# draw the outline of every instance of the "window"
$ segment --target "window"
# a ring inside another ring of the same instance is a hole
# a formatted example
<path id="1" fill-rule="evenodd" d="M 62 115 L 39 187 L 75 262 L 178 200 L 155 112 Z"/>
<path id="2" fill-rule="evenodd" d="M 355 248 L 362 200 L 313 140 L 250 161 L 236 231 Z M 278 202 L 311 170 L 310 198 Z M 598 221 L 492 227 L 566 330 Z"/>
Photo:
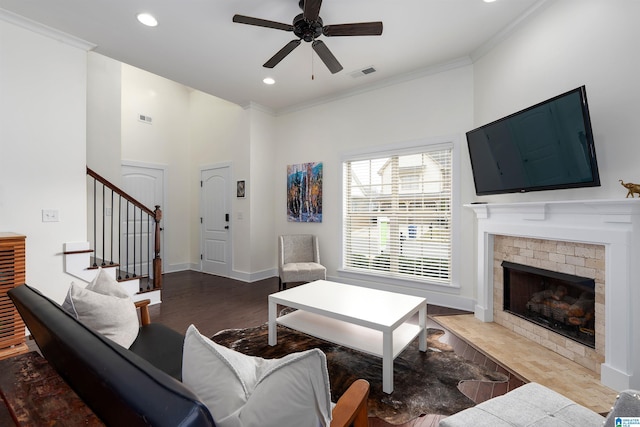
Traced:
<path id="1" fill-rule="evenodd" d="M 421 147 L 408 152 L 378 154 L 349 159 L 343 161 L 343 210 L 343 267 L 346 271 L 366 273 L 446 285 L 451 285 L 452 233 L 452 146 L 437 145 L 432 147 Z"/>

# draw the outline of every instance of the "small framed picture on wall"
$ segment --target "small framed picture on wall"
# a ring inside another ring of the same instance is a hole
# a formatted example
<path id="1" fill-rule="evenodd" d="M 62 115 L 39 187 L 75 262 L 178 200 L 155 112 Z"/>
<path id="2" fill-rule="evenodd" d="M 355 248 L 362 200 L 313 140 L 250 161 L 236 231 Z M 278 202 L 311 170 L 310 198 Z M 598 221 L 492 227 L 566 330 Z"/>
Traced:
<path id="1" fill-rule="evenodd" d="M 237 181 L 237 197 L 240 198 L 244 198 L 246 193 L 245 181 L 244 180 L 241 180 Z"/>

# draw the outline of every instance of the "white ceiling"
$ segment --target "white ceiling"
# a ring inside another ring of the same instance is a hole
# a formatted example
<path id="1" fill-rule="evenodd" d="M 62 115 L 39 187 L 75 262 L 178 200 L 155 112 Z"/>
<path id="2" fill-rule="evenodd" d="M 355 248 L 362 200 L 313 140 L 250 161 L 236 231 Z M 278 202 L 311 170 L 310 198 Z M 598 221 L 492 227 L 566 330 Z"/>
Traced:
<path id="1" fill-rule="evenodd" d="M 96 52 L 243 106 L 253 102 L 276 111 L 283 111 L 322 100 L 423 74 L 435 69 L 472 58 L 543 4 L 547 0 L 498 0 L 490 4 L 480 0 L 324 0 L 320 13 L 325 25 L 383 20 L 384 28 L 382 36 L 338 37 L 321 37 L 345 69 L 333 76 L 313 52 L 309 43 L 302 44 L 273 69 L 262 68 L 262 64 L 295 37 L 291 32 L 233 23 L 232 18 L 235 13 L 289 24 L 301 11 L 296 0 L 0 0 L 5 18 L 13 13 L 69 34 L 96 45 Z M 144 27 L 135 20 L 139 12 L 151 12 L 160 23 L 156 28 Z M 353 73 L 372 65 L 376 73 L 354 78 Z M 277 83 L 269 87 L 261 82 L 267 76 L 273 77 Z"/>

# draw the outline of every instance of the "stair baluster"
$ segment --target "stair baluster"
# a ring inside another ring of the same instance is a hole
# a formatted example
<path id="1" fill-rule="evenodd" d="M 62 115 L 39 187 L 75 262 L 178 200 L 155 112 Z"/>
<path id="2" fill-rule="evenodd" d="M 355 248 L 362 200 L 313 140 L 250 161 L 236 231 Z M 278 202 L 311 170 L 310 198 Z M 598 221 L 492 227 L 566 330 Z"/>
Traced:
<path id="1" fill-rule="evenodd" d="M 122 259 L 121 253 L 122 247 L 122 229 L 121 231 L 122 225 L 121 217 L 122 209 L 122 195 L 119 195 L 118 212 L 118 260 Z M 122 269 L 118 267 L 118 280 L 122 280 Z"/>
<path id="2" fill-rule="evenodd" d="M 106 207 L 104 205 L 104 201 L 106 200 L 105 195 L 106 188 L 103 184 L 102 189 L 102 198 L 103 202 L 102 217 L 102 225 L 103 223 L 102 230 L 102 261 L 101 265 L 103 268 L 106 264 L 105 259 L 105 232 L 106 232 L 104 224 L 105 224 Z"/>
<path id="3" fill-rule="evenodd" d="M 115 214 L 115 212 L 113 208 L 114 206 L 114 192 L 112 188 L 111 190 L 111 219 L 110 228 L 112 236 L 113 234 L 113 222 Z M 109 265 L 112 266 L 114 265 L 113 259 L 113 238 L 111 238 L 110 241 L 110 260 Z"/>
<path id="4" fill-rule="evenodd" d="M 113 266 L 118 268 L 117 280 L 137 279 L 147 280 L 147 286 L 140 285 L 140 292 L 162 289 L 162 267 L 160 255 L 160 222 L 162 218 L 160 207 L 156 205 L 154 211 L 148 208 L 134 198 L 87 167 L 87 175 L 92 179 L 89 189 L 93 189 L 93 214 L 89 218 L 93 218 L 92 230 L 93 240 L 92 245 L 94 254 L 92 266 Z M 117 243 L 117 257 L 114 257 L 114 247 Z M 152 231 L 151 221 L 155 221 L 155 227 Z M 102 214 L 98 216 L 98 211 L 102 206 Z M 145 217 L 146 218 L 146 237 L 144 230 Z M 116 195 L 118 207 L 114 206 Z M 109 254 L 107 254 L 107 245 L 109 245 Z M 96 253 L 101 248 L 102 254 Z M 107 188 L 112 192 L 107 194 Z M 103 228 L 99 233 L 98 227 Z M 102 186 L 102 192 L 98 186 Z M 101 237 L 102 242 L 97 240 Z"/>
<path id="5" fill-rule="evenodd" d="M 97 224 L 97 199 L 96 194 L 97 182 L 95 179 L 93 182 L 93 211 L 94 221 L 93 219 L 94 225 L 93 234 L 94 236 L 94 242 L 97 242 L 97 228 L 94 224 Z M 94 268 L 97 268 L 97 261 L 96 256 L 94 256 L 94 260 L 93 265 Z"/>

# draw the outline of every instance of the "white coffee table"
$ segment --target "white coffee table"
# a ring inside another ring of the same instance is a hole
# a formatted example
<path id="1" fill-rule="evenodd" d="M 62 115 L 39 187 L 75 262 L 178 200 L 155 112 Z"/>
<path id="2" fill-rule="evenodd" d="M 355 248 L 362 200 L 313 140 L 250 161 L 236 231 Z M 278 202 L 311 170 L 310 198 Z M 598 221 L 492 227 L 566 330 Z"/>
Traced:
<path id="1" fill-rule="evenodd" d="M 426 299 L 419 297 L 323 280 L 319 280 L 269 295 L 269 345 L 273 346 L 277 344 L 277 323 L 319 338 L 382 358 L 383 362 L 383 392 L 393 393 L 393 360 L 419 335 L 419 349 L 423 352 L 427 350 L 426 335 Z M 277 304 L 299 309 L 283 316 L 277 317 Z M 418 326 L 407 322 L 415 313 L 419 313 Z"/>

